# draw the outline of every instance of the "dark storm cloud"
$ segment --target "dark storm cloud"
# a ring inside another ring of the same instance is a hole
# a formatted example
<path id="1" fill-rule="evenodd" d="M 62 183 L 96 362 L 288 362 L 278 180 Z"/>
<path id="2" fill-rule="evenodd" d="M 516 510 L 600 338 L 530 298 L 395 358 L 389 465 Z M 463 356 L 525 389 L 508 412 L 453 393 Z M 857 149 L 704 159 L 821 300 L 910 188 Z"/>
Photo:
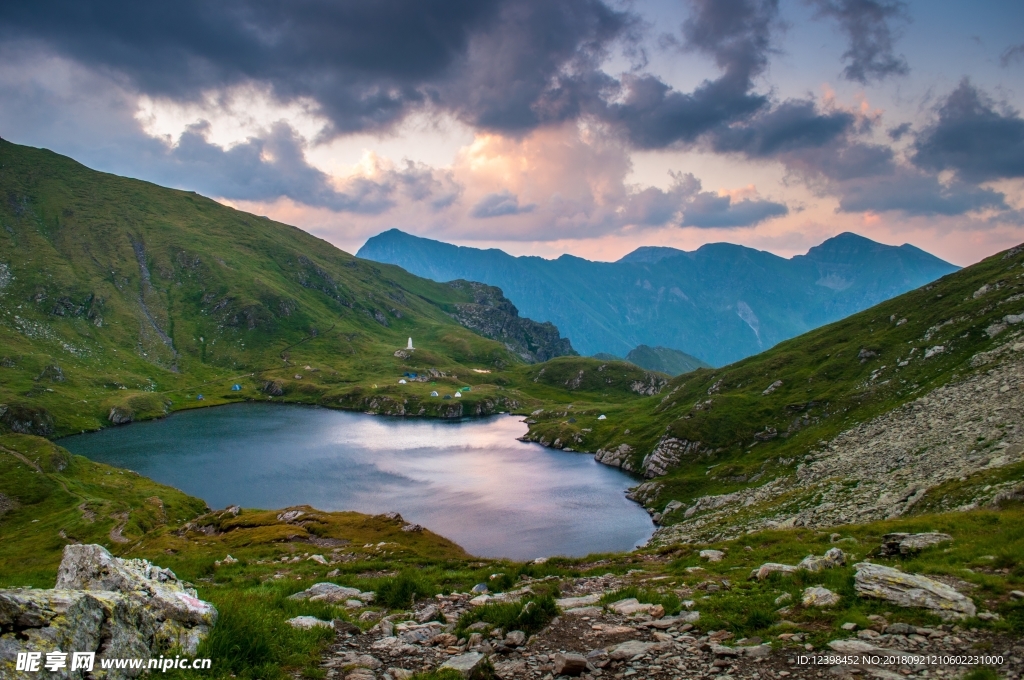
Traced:
<path id="1" fill-rule="evenodd" d="M 765 70 L 771 45 L 771 30 L 778 16 L 778 0 L 691 0 L 693 11 L 682 27 L 683 49 L 711 56 L 723 73 L 718 79 L 705 81 L 691 93 L 677 92 L 651 75 L 626 76 L 619 85 L 618 99 L 603 110 L 601 116 L 621 127 L 634 146 L 641 148 L 661 148 L 678 143 L 691 143 L 712 129 L 747 117 L 768 105 L 768 98 L 751 92 L 754 78 Z"/>
<path id="2" fill-rule="evenodd" d="M 507 190 L 503 191 L 487 195 L 476 204 L 470 214 L 477 218 L 488 218 L 522 214 L 531 212 L 536 208 L 535 204 L 520 206 L 518 197 Z"/>
<path id="3" fill-rule="evenodd" d="M 1015 111 L 1008 109 L 998 111 L 993 101 L 982 93 L 965 79 L 939 107 L 937 121 L 922 132 L 915 142 L 913 160 L 919 167 L 935 171 L 951 169 L 962 179 L 976 182 L 1004 178 L 1024 176 L 1024 119 Z"/>
<path id="4" fill-rule="evenodd" d="M 817 17 L 833 19 L 849 39 L 849 47 L 842 57 L 847 64 L 842 73 L 846 79 L 864 84 L 871 80 L 882 80 L 888 76 L 909 74 L 909 66 L 904 58 L 895 54 L 893 44 L 898 32 L 898 25 L 909 20 L 905 3 L 899 0 L 807 0 L 817 11 Z"/>
<path id="5" fill-rule="evenodd" d="M 228 0 L 212 3 L 199 0 L 85 3 L 68 0 L 46 0 L 39 2 L 7 2 L 0 5 L 0 40 L 39 43 L 86 66 L 118 74 L 142 92 L 184 100 L 206 91 L 246 83 L 266 84 L 282 102 L 305 96 L 315 101 L 332 123 L 331 134 L 389 127 L 416 107 L 435 105 L 453 110 L 472 123 L 498 130 L 522 130 L 548 120 L 575 116 L 582 100 L 592 96 L 594 66 L 610 42 L 628 33 L 634 22 L 630 15 L 612 10 L 599 0 L 377 0 L 373 2 L 314 0 Z"/>
<path id="6" fill-rule="evenodd" d="M 498 11 L 495 20 L 472 36 L 466 54 L 430 92 L 438 103 L 453 110 L 470 125 L 492 130 L 514 132 L 531 130 L 539 125 L 573 119 L 579 116 L 583 110 L 594 106 L 603 90 L 616 85 L 613 79 L 599 71 L 599 64 L 607 55 L 609 45 L 621 37 L 626 42 L 637 37 L 632 33 L 638 24 L 630 15 L 612 10 L 599 0 L 532 0 L 506 3 Z"/>

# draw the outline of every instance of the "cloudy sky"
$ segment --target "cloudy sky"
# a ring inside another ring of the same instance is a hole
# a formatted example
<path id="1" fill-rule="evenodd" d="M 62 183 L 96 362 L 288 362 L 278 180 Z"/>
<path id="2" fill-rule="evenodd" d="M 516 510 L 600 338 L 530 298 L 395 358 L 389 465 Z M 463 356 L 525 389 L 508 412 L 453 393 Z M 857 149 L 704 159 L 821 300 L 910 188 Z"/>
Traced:
<path id="1" fill-rule="evenodd" d="M 687 248 L 728 240 L 790 256 L 845 230 L 888 243 L 912 243 L 962 265 L 1024 240 L 1024 4 L 1018 0 L 271 0 L 8 1 L 0 5 L 0 136 L 14 142 L 53 149 L 98 169 L 200 192 L 228 204 L 299 226 L 353 253 L 370 236 L 391 228 L 457 243 L 553 258 L 567 251 L 591 259 L 614 260 L 642 244 Z"/>

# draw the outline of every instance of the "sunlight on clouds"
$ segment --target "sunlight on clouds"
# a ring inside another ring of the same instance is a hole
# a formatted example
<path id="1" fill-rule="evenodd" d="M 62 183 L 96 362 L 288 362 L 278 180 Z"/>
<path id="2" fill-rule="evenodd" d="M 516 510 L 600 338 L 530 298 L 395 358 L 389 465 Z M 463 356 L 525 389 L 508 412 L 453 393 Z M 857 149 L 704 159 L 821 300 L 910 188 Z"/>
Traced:
<path id="1" fill-rule="evenodd" d="M 208 91 L 202 94 L 199 101 L 176 101 L 165 98 L 156 98 L 143 94 L 138 97 L 138 109 L 135 116 L 146 133 L 174 144 L 189 127 L 204 123 L 208 124 L 205 137 L 208 142 L 224 148 L 229 148 L 261 135 L 276 122 L 285 121 L 304 139 L 313 139 L 325 129 L 329 121 L 317 113 L 318 105 L 311 99 L 298 98 L 286 103 L 275 100 L 267 89 L 251 85 L 234 87 L 226 91 Z"/>

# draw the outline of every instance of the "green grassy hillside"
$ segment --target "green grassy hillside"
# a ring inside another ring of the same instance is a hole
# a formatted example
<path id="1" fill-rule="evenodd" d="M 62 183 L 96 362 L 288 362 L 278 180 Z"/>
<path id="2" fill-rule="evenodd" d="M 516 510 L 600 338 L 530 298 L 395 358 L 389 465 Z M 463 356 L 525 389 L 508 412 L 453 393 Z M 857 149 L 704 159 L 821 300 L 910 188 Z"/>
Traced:
<path id="1" fill-rule="evenodd" d="M 626 444 L 623 467 L 644 474 L 644 459 L 665 437 L 691 444 L 690 452 L 660 480 L 657 510 L 674 499 L 686 503 L 699 496 L 733 492 L 792 472 L 810 449 L 842 431 L 973 372 L 985 370 L 984 356 L 975 357 L 1015 337 L 1021 328 L 1018 317 L 1024 309 L 1024 247 L 1017 247 L 860 313 L 785 342 L 761 354 L 718 369 L 702 369 L 671 379 L 657 395 L 597 410 L 577 407 L 570 422 L 564 409 L 546 410 L 531 417 L 530 439 L 579 451 L 617 450 Z M 595 367 L 578 377 L 582 383 L 601 379 Z"/>
<path id="2" fill-rule="evenodd" d="M 0 423 L 7 430 L 50 436 L 94 429 L 118 421 L 158 416 L 171 410 L 243 399 L 282 399 L 388 413 L 452 416 L 513 410 L 537 401 L 519 390 L 521 358 L 503 344 L 485 338 L 460 325 L 454 317 L 475 302 L 471 289 L 420 279 L 396 267 L 359 260 L 296 228 L 235 210 L 198 195 L 93 171 L 64 156 L 0 140 L 0 385 Z M 430 374 L 429 381 L 397 384 L 405 373 Z M 473 386 L 460 402 L 443 400 L 462 386 Z M 417 350 L 396 354 L 412 336 Z"/>

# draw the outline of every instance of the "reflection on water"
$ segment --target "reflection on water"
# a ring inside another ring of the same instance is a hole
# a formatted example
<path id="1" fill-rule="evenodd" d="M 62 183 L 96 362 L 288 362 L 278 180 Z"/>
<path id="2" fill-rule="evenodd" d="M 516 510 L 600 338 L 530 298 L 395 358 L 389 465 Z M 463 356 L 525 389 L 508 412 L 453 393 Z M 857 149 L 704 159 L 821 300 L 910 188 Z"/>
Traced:
<path id="1" fill-rule="evenodd" d="M 502 416 L 458 422 L 389 418 L 306 407 L 263 404 L 240 404 L 183 412 L 164 419 L 67 438 L 59 442 L 74 453 L 137 472 L 201 498 L 217 509 L 234 503 L 244 507 L 275 508 L 306 504 L 325 510 L 353 510 L 373 514 L 394 511 L 453 540 L 477 556 L 525 559 L 550 555 L 579 556 L 594 552 L 628 550 L 649 538 L 653 528 L 645 511 L 624 497 L 624 490 L 635 483 L 625 473 L 594 462 L 591 455 L 566 453 L 515 440 L 528 429 L 516 416 Z"/>

